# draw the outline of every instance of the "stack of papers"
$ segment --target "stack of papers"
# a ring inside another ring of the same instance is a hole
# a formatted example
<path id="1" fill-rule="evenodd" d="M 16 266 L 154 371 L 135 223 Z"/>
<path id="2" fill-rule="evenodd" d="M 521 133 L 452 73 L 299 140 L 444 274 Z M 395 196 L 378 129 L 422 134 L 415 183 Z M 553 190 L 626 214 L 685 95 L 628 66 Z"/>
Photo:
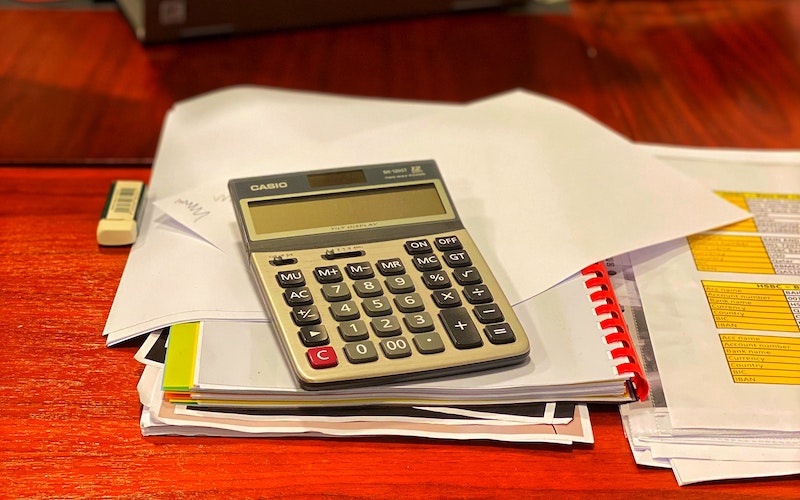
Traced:
<path id="1" fill-rule="evenodd" d="M 652 391 L 648 401 L 621 406 L 624 426 L 637 463 L 672 468 L 680 484 L 723 479 L 795 474 L 800 473 L 800 190 L 800 153 L 697 150 L 646 147 L 650 152 L 715 188 L 721 196 L 752 211 L 753 219 L 697 235 L 642 249 L 614 259 L 618 297 L 626 306 L 628 325 L 634 324 Z"/>
<path id="2" fill-rule="evenodd" d="M 163 328 L 195 322 L 202 333 L 184 391 L 164 391 L 163 379 L 170 360 L 147 361 L 139 389 L 143 405 L 142 427 L 144 434 L 269 435 L 316 433 L 327 435 L 403 435 L 531 441 L 591 441 L 585 405 L 553 405 L 553 401 L 629 401 L 626 382 L 630 374 L 620 372 L 597 316 L 584 279 L 575 272 L 608 257 L 746 219 L 748 213 L 719 198 L 704 184 L 684 174 L 572 108 L 525 91 L 515 91 L 465 105 L 444 105 L 318 95 L 239 86 L 176 104 L 166 117 L 149 187 L 149 198 L 139 238 L 133 247 L 104 331 L 109 346 L 146 334 L 156 342 Z M 362 412 L 353 415 L 353 393 L 326 403 L 324 397 L 302 397 L 278 359 L 267 316 L 249 272 L 226 187 L 229 178 L 325 168 L 425 159 L 436 159 L 463 221 L 519 315 L 524 318 L 533 353 L 528 364 L 509 370 L 419 383 L 396 389 L 376 407 L 374 396 L 387 390 L 386 386 L 355 394 Z M 268 353 L 253 363 L 242 363 L 241 348 Z M 323 406 L 344 414 L 300 413 L 297 409 Z M 502 406 L 480 409 L 476 405 L 524 404 L 530 407 L 521 412 Z M 204 354 L 231 360 L 215 367 Z M 413 413 L 400 415 L 386 406 L 403 406 Z M 229 394 L 237 394 L 233 404 L 220 403 Z M 266 413 L 267 405 L 286 413 Z M 230 340 L 249 336 L 250 344 Z"/>
<path id="3" fill-rule="evenodd" d="M 302 389 L 283 357 L 277 334 L 262 322 L 209 321 L 178 325 L 170 333 L 170 349 L 163 386 L 173 400 L 201 405 L 261 406 L 265 404 L 275 405 L 398 404 L 503 404 L 519 402 L 576 401 L 611 402 L 631 401 L 632 397 L 628 390 L 628 373 L 617 373 L 613 368 L 620 362 L 608 357 L 608 350 L 597 330 L 597 317 L 584 300 L 587 294 L 582 276 L 575 276 L 514 308 L 527 334 L 535 340 L 533 358 L 515 366 L 419 381 L 381 385 L 379 389 L 373 386 L 331 389 L 312 391 Z"/>
<path id="4" fill-rule="evenodd" d="M 487 440 L 517 442 L 542 442 L 554 444 L 593 443 L 593 436 L 586 404 L 564 403 L 539 403 L 519 405 L 441 406 L 417 406 L 409 404 L 380 405 L 376 404 L 339 405 L 299 404 L 267 404 L 243 406 L 219 403 L 212 405 L 174 403 L 163 391 L 165 352 L 168 329 L 149 335 L 135 357 L 145 366 L 138 388 L 143 409 L 140 423 L 143 435 L 222 436 L 250 436 L 273 437 L 300 434 L 314 436 L 342 437 L 351 436 L 397 436 L 460 440 Z"/>

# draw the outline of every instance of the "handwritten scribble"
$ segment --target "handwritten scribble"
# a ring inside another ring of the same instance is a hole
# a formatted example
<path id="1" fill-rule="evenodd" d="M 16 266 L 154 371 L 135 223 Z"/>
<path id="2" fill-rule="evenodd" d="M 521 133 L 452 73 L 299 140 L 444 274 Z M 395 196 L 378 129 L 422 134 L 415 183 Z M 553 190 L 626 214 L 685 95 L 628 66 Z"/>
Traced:
<path id="1" fill-rule="evenodd" d="M 194 219 L 194 222 L 197 223 L 205 217 L 211 214 L 211 211 L 204 208 L 200 203 L 186 199 L 180 198 L 174 201 L 176 205 L 184 206 L 189 212 Z"/>

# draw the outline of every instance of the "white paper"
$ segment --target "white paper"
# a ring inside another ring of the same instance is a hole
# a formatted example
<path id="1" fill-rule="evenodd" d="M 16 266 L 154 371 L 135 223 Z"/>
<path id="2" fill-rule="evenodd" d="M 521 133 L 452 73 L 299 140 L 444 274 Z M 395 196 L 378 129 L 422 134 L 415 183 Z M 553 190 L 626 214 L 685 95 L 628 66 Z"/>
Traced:
<path id="1" fill-rule="evenodd" d="M 676 428 L 750 429 L 785 431 L 800 431 L 800 386 L 779 384 L 739 384 L 732 381 L 730 369 L 721 350 L 719 333 L 749 334 L 800 338 L 797 333 L 717 329 L 700 280 L 713 280 L 727 282 L 780 283 L 800 283 L 800 276 L 767 274 L 756 275 L 725 272 L 702 272 L 697 270 L 686 240 L 681 239 L 635 252 L 631 256 L 668 404 L 672 425 Z M 649 151 L 715 189 L 735 192 L 796 194 L 800 189 L 800 152 L 778 152 L 694 150 L 644 147 Z M 754 232 L 741 235 L 758 236 Z"/>
<path id="2" fill-rule="evenodd" d="M 437 160 L 463 220 L 513 304 L 532 297 L 590 263 L 626 251 L 741 219 L 743 212 L 711 195 L 703 186 L 632 147 L 630 143 L 572 108 L 520 90 L 467 106 L 433 112 L 422 118 L 326 142 L 304 141 L 299 133 L 290 147 L 276 147 L 268 156 L 259 145 L 274 127 L 308 129 L 309 123 L 278 115 L 285 121 L 243 131 L 238 124 L 250 117 L 247 112 L 231 117 L 239 136 L 213 134 L 215 123 L 196 124 L 197 107 L 214 115 L 214 106 L 201 100 L 190 109 L 176 109 L 167 120 L 151 183 L 158 209 L 154 207 L 131 254 L 104 332 L 111 344 L 170 323 L 207 319 L 264 319 L 232 221 L 218 235 L 205 233 L 195 211 L 213 206 L 206 196 L 223 196 L 227 178 L 330 167 L 432 158 Z M 216 248 L 197 238 L 183 237 L 152 222 L 166 209 L 193 231 L 214 244 Z M 218 190 L 201 189 L 197 199 L 185 194 L 211 178 L 217 178 Z M 324 127 L 325 114 L 310 116 L 312 106 L 296 104 L 297 110 Z M 186 218 L 187 203 L 164 202 L 171 195 L 185 198 L 196 222 Z M 375 102 L 357 104 L 379 114 Z M 280 101 L 280 110 L 290 109 L 292 105 Z M 280 98 L 264 98 L 265 107 Z M 343 110 L 334 107 L 330 119 Z"/>
<path id="3" fill-rule="evenodd" d="M 465 421 L 461 419 L 390 419 L 378 417 L 348 417 L 340 418 L 293 415 L 266 418 L 217 412 L 196 411 L 184 406 L 167 403 L 157 385 L 152 385 L 152 395 L 147 399 L 151 404 L 143 408 L 141 420 L 142 435 L 229 436 L 257 436 L 268 437 L 299 435 L 313 435 L 333 437 L 362 436 L 409 436 L 438 439 L 465 440 L 488 440 L 508 442 L 543 442 L 555 444 L 594 443 L 587 405 L 576 405 L 573 419 L 565 423 L 535 424 L 495 418 L 483 418 Z M 147 369 L 158 369 L 149 365 Z"/>
<path id="4" fill-rule="evenodd" d="M 452 107 L 452 104 L 329 95 L 310 92 L 282 90 L 252 86 L 235 86 L 221 89 L 177 103 L 167 115 L 159 143 L 149 188 L 150 196 L 157 200 L 205 183 L 210 178 L 225 177 L 229 171 L 267 166 L 280 154 L 285 154 L 299 148 L 313 147 L 373 128 L 393 124 Z"/>
<path id="5" fill-rule="evenodd" d="M 800 465 L 800 449 L 795 442 L 795 447 L 781 447 L 778 441 L 763 446 L 745 445 L 738 445 L 732 440 L 721 440 L 713 445 L 690 445 L 678 443 L 670 443 L 656 442 L 650 443 L 649 447 L 654 458 L 683 458 L 703 460 L 720 460 L 754 462 L 793 462 Z"/>
<path id="6" fill-rule="evenodd" d="M 800 472 L 800 384 L 735 384 L 720 343 L 719 332 L 800 338 L 796 332 L 747 330 L 717 328 L 709 310 L 709 303 L 700 283 L 700 279 L 747 283 L 796 283 L 799 276 L 698 271 L 683 239 L 634 252 L 636 279 L 659 369 L 658 379 L 663 385 L 668 407 L 657 408 L 641 403 L 621 406 L 623 422 L 637 464 L 670 464 L 680 484 L 729 479 L 795 474 Z M 796 194 L 800 188 L 800 153 L 745 150 L 695 149 L 641 145 L 641 149 L 655 155 L 715 190 L 750 193 Z M 764 223 L 765 227 L 797 227 L 798 214 L 777 213 L 760 216 L 764 222 L 783 221 L 787 225 Z M 740 227 L 741 233 L 718 233 L 759 236 Z M 793 239 L 797 235 L 777 235 Z"/>
<path id="7" fill-rule="evenodd" d="M 213 392 L 212 399 L 223 397 L 226 392 L 231 399 L 283 402 L 312 401 L 319 405 L 323 401 L 374 402 L 451 400 L 460 401 L 486 400 L 495 402 L 573 400 L 628 400 L 624 382 L 631 374 L 618 374 L 615 366 L 627 359 L 612 359 L 608 352 L 616 345 L 609 345 L 604 338 L 609 332 L 601 329 L 594 308 L 600 304 L 591 302 L 582 275 L 576 276 L 513 308 L 528 336 L 531 346 L 530 359 L 524 363 L 506 368 L 442 378 L 384 385 L 378 394 L 371 387 L 304 391 L 281 354 L 279 340 L 267 323 L 204 322 L 199 341 L 194 380 L 197 391 Z"/>
<path id="8" fill-rule="evenodd" d="M 298 148 L 317 147 L 324 142 L 344 137 L 355 132 L 398 122 L 447 108 L 453 105 L 335 96 L 253 87 L 232 87 L 180 102 L 169 112 L 165 120 L 148 189 L 148 200 L 154 202 L 203 184 L 225 172 L 248 166 L 267 165 L 273 158 Z M 174 323 L 204 319 L 260 320 L 264 318 L 263 306 L 250 279 L 240 245 L 231 241 L 232 247 L 222 252 L 151 204 L 145 210 L 139 236 L 132 249 L 104 330 L 109 346 Z"/>
<path id="9" fill-rule="evenodd" d="M 695 483 L 730 479 L 767 477 L 800 474 L 800 463 L 784 462 L 759 462 L 737 461 L 715 461 L 677 458 L 670 461 L 679 485 L 686 485 Z"/>
<path id="10" fill-rule="evenodd" d="M 495 413 L 477 406 L 473 407 L 452 407 L 442 406 L 418 407 L 428 411 L 452 415 L 457 415 L 474 418 L 498 419 L 507 422 L 512 422 L 534 424 L 567 424 L 572 420 L 573 416 L 558 418 L 554 416 L 556 403 L 547 403 L 545 415 L 541 417 Z"/>
<path id="11" fill-rule="evenodd" d="M 753 429 L 784 431 L 800 431 L 800 386 L 794 385 L 734 383 L 729 366 L 723 353 L 718 331 L 713 320 L 702 284 L 685 240 L 676 241 L 635 252 L 631 255 L 665 394 L 674 428 Z M 760 282 L 789 282 L 800 283 L 800 276 L 758 276 Z M 743 276 L 730 273 L 714 273 L 714 280 L 743 282 Z M 800 337 L 782 332 L 762 332 L 761 334 Z M 730 333 L 739 333 L 731 330 L 724 330 Z"/>
<path id="12" fill-rule="evenodd" d="M 528 299 L 585 266 L 609 256 L 713 227 L 723 220 L 732 221 L 744 215 L 711 194 L 707 188 L 632 147 L 629 142 L 575 110 L 557 102 L 525 92 L 518 91 L 396 125 L 362 133 L 318 147 L 301 149 L 266 165 L 238 169 L 219 178 L 215 190 L 206 184 L 196 191 L 184 192 L 158 206 L 172 216 L 192 215 L 184 221 L 219 248 L 229 248 L 229 237 L 239 240 L 230 203 L 224 203 L 229 175 L 249 176 L 295 172 L 314 165 L 320 168 L 433 158 L 437 161 L 461 218 L 489 262 L 512 305 Z M 199 216 L 196 207 L 205 209 Z"/>

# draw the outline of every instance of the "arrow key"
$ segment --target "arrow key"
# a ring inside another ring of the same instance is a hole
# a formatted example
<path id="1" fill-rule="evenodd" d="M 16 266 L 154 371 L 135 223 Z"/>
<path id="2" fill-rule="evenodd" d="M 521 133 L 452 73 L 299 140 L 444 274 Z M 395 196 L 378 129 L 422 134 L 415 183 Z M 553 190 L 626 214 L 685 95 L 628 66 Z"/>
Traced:
<path id="1" fill-rule="evenodd" d="M 299 331 L 300 338 L 303 344 L 308 347 L 321 346 L 329 343 L 329 337 L 325 326 L 321 325 L 317 325 L 315 326 L 304 326 Z"/>

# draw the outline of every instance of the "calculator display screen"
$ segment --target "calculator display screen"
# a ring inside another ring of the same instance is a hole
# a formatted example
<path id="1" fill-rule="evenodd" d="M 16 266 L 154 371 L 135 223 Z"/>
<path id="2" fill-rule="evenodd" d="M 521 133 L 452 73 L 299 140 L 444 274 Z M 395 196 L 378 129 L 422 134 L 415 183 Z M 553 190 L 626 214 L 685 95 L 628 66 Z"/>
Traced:
<path id="1" fill-rule="evenodd" d="M 339 186 L 349 184 L 363 184 L 368 182 L 364 171 L 360 169 L 355 170 L 350 170 L 312 174 L 308 174 L 307 179 L 310 187 L 315 188 Z"/>
<path id="2" fill-rule="evenodd" d="M 248 202 L 249 214 L 256 237 L 281 234 L 292 234 L 357 229 L 423 220 L 437 219 L 449 213 L 434 182 L 419 184 L 323 193 L 295 197 L 252 201 Z"/>

